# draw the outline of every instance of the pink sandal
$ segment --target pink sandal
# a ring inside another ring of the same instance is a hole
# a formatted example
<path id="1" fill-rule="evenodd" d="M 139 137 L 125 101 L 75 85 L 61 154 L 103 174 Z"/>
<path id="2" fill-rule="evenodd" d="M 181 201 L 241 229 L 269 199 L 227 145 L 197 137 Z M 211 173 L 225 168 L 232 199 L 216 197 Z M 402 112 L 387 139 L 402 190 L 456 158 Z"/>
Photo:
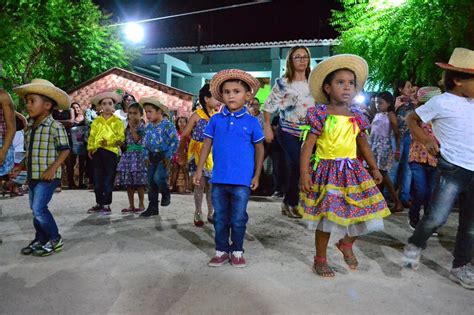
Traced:
<path id="1" fill-rule="evenodd" d="M 335 276 L 335 274 L 331 267 L 327 264 L 327 260 L 325 257 L 321 257 L 315 256 L 314 258 L 313 271 L 318 275 L 325 278 L 331 278 Z"/>
<path id="2" fill-rule="evenodd" d="M 346 256 L 346 255 L 343 250 L 344 249 L 352 249 L 353 245 L 353 243 L 344 243 L 341 238 L 335 245 L 338 249 L 342 252 L 344 260 L 351 270 L 356 270 L 358 266 L 358 261 L 355 255 L 350 256 Z"/>
<path id="3" fill-rule="evenodd" d="M 122 215 L 123 214 L 130 213 L 134 212 L 134 208 L 125 208 L 121 210 Z"/>

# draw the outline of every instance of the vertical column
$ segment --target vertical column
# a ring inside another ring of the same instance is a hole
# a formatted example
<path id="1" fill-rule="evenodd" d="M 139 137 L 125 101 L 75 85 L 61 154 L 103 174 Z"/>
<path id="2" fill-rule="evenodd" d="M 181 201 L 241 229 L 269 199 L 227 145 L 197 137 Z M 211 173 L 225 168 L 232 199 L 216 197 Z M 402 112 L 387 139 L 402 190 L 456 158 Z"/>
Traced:
<path id="1" fill-rule="evenodd" d="M 160 68 L 160 76 L 159 81 L 169 86 L 171 86 L 172 81 L 172 68 L 170 64 L 166 63 L 161 63 L 159 64 Z"/>
<path id="2" fill-rule="evenodd" d="M 281 57 L 281 53 L 280 48 L 276 47 L 272 47 L 270 51 L 271 57 L 271 86 L 273 86 L 277 78 L 281 77 L 282 64 Z"/>

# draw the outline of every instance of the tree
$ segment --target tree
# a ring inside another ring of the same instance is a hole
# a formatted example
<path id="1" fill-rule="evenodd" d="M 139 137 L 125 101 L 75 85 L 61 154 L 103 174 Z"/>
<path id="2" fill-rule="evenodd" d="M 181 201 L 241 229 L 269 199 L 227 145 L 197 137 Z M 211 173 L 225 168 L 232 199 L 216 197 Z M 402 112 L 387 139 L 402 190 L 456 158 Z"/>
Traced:
<path id="1" fill-rule="evenodd" d="M 441 77 L 441 71 L 434 63 L 440 61 L 448 61 L 453 50 L 457 47 L 474 48 L 474 8 L 471 0 L 408 0 L 404 1 L 370 0 L 341 0 L 344 11 L 332 11 L 331 23 L 341 34 L 340 38 L 341 43 L 335 50 L 339 53 L 351 53 L 359 55 L 367 60 L 370 70 L 369 87 L 391 88 L 398 79 L 410 79 L 418 85 L 436 85 Z"/>
<path id="2" fill-rule="evenodd" d="M 108 19 L 91 0 L 78 0 L 74 1 L 62 0 L 0 0 L 0 37 L 2 41 L 0 48 L 0 58 L 3 68 L 0 78 L 5 88 L 9 89 L 16 85 L 27 83 L 33 78 L 40 77 L 49 80 L 62 89 L 67 90 L 88 79 L 115 66 L 129 68 L 137 50 L 125 46 L 120 40 L 117 28 L 107 26 Z"/>

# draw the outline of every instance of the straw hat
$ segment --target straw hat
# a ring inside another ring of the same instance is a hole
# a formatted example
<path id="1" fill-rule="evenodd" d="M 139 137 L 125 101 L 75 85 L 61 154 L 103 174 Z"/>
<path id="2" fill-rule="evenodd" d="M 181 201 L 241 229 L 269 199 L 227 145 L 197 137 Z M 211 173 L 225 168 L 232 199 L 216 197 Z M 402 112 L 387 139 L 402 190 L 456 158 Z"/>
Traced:
<path id="1" fill-rule="evenodd" d="M 441 92 L 440 88 L 432 86 L 427 86 L 425 87 L 421 87 L 417 92 L 417 98 L 419 102 L 424 103 L 425 103 L 430 99 L 435 96 L 443 94 L 442 93 L 442 90 Z"/>
<path id="2" fill-rule="evenodd" d="M 98 94 L 91 99 L 91 102 L 96 106 L 98 106 L 101 101 L 108 98 L 114 100 L 114 103 L 118 103 L 121 99 L 121 97 L 118 93 L 108 91 L 110 92 L 103 92 Z"/>
<path id="3" fill-rule="evenodd" d="M 356 93 L 359 93 L 362 89 L 368 77 L 368 64 L 364 59 L 356 55 L 350 54 L 339 54 L 341 55 L 336 55 L 322 61 L 312 70 L 309 76 L 309 87 L 312 95 L 317 103 L 328 103 L 328 99 L 323 91 L 323 82 L 328 74 L 338 69 L 345 68 L 352 70 L 356 76 Z"/>
<path id="4" fill-rule="evenodd" d="M 14 88 L 12 90 L 22 98 L 29 94 L 34 94 L 46 96 L 54 100 L 58 104 L 58 109 L 62 110 L 66 110 L 70 108 L 71 99 L 67 93 L 55 86 L 50 82 L 46 80 L 36 78 L 31 81 L 31 83 L 27 84 Z"/>
<path id="5" fill-rule="evenodd" d="M 258 80 L 248 73 L 244 71 L 237 69 L 227 69 L 219 72 L 214 75 L 210 83 L 210 90 L 212 95 L 221 103 L 225 103 L 223 97 L 221 90 L 221 87 L 224 82 L 228 80 L 240 80 L 248 84 L 251 90 L 252 97 L 254 97 L 258 90 L 260 86 L 260 84 Z"/>
<path id="6" fill-rule="evenodd" d="M 443 63 L 439 62 L 435 64 L 444 69 L 449 70 L 466 73 L 474 74 L 474 51 L 464 48 L 457 47 L 459 48 L 455 48 L 450 58 L 448 63 Z"/>
<path id="7" fill-rule="evenodd" d="M 142 97 L 139 102 L 139 103 L 142 107 L 146 104 L 151 104 L 159 108 L 163 111 L 164 115 L 170 116 L 169 109 L 166 105 L 164 105 L 160 98 L 155 96 L 151 96 L 153 97 Z"/>

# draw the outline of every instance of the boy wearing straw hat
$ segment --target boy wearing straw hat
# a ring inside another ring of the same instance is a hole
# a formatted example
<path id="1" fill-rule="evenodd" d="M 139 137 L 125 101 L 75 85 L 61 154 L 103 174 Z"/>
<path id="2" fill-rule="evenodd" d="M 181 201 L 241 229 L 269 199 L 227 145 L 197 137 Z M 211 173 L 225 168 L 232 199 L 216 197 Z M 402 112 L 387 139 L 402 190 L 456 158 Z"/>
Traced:
<path id="1" fill-rule="evenodd" d="M 463 48 L 455 48 L 448 63 L 436 63 L 440 67 L 445 69 L 444 82 L 447 92 L 432 98 L 425 104 L 419 107 L 407 117 L 407 123 L 414 137 L 420 140 L 431 155 L 438 156 L 437 175 L 434 191 L 427 213 L 418 224 L 405 249 L 402 263 L 406 267 L 417 269 L 419 264 L 422 249 L 426 248 L 428 238 L 440 227 L 445 223 L 452 209 L 455 199 L 459 196 L 460 209 L 458 229 L 454 251 L 454 259 L 449 278 L 468 289 L 474 289 L 474 271 L 471 263 L 474 238 L 474 93 L 474 51 Z M 423 123 L 432 123 L 432 129 L 439 143 L 427 134 L 420 125 Z"/>
<path id="2" fill-rule="evenodd" d="M 34 240 L 20 251 L 23 255 L 48 256 L 63 249 L 63 241 L 59 233 L 58 228 L 53 216 L 49 210 L 48 205 L 55 190 L 60 185 L 61 171 L 61 165 L 66 159 L 70 151 L 70 147 L 66 131 L 63 125 L 53 119 L 50 112 L 55 108 L 66 110 L 70 108 L 70 98 L 65 92 L 55 86 L 49 81 L 41 79 L 33 79 L 31 83 L 14 88 L 15 92 L 25 101 L 30 120 L 25 136 L 25 142 L 26 156 L 24 162 L 27 167 L 27 179 L 29 186 L 29 193 L 30 205 L 33 212 L 33 222 L 36 232 Z"/>
<path id="3" fill-rule="evenodd" d="M 149 203 L 148 209 L 140 214 L 141 217 L 149 217 L 159 214 L 158 195 L 160 192 L 162 196 L 161 202 L 161 206 L 168 206 L 171 201 L 170 190 L 168 186 L 169 167 L 171 159 L 177 150 L 179 142 L 177 132 L 174 124 L 170 122 L 168 118 L 170 115 L 168 107 L 157 97 L 142 97 L 139 102 L 144 109 L 148 122 L 149 122 L 145 128 L 145 134 L 143 138 L 143 144 L 145 148 L 145 157 L 147 161 L 148 169 L 148 177 L 149 189 L 148 193 Z"/>
<path id="4" fill-rule="evenodd" d="M 264 136 L 258 120 L 247 112 L 245 105 L 254 97 L 258 90 L 259 84 L 258 80 L 242 70 L 234 69 L 219 71 L 213 78 L 210 84 L 211 94 L 220 102 L 226 104 L 222 111 L 212 117 L 206 127 L 204 134 L 205 138 L 194 179 L 194 185 L 200 185 L 204 166 L 212 146 L 212 150 L 214 166 L 212 180 L 212 202 L 215 210 L 213 218 L 214 222 L 216 250 L 215 256 L 207 264 L 212 267 L 218 267 L 230 261 L 234 267 L 245 267 L 246 262 L 243 256 L 243 243 L 248 219 L 247 205 L 251 189 L 257 190 L 264 156 L 263 142 Z M 232 244 L 228 244 L 230 236 Z"/>

